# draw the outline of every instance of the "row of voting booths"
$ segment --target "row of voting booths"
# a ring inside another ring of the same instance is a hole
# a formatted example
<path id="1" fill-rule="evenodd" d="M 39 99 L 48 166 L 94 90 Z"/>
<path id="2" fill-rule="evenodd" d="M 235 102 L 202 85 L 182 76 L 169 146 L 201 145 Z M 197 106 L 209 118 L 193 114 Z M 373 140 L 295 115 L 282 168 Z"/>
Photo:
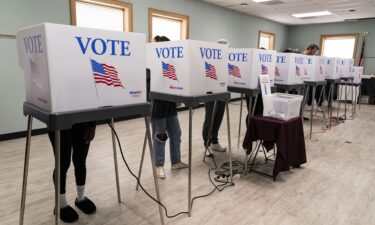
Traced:
<path id="1" fill-rule="evenodd" d="M 151 43 L 146 44 L 145 34 L 108 31 L 45 23 L 21 29 L 17 34 L 17 40 L 19 64 L 25 74 L 26 102 L 24 106 L 24 114 L 29 116 L 28 133 L 31 134 L 31 120 L 35 118 L 47 124 L 48 129 L 58 131 L 68 129 L 75 123 L 109 119 L 112 120 L 136 113 L 145 117 L 147 138 L 150 143 L 149 123 L 150 105 L 146 99 L 146 67 L 151 70 L 151 93 L 165 94 L 167 99 L 177 99 L 198 103 L 221 100 L 229 101 L 228 87 L 251 89 L 259 89 L 259 75 L 268 75 L 271 87 L 278 84 L 301 84 L 306 81 L 319 81 L 327 78 L 334 79 L 341 77 L 354 76 L 354 82 L 359 82 L 362 72 L 361 68 L 353 67 L 353 60 L 300 55 L 292 53 L 279 53 L 267 50 L 244 48 L 229 48 L 225 45 L 215 43 L 191 40 Z M 28 136 L 26 148 L 24 178 L 21 208 L 21 221 L 24 217 L 29 151 L 31 136 Z M 118 196 L 121 202 L 118 178 L 116 151 L 116 143 L 113 142 Z M 59 158 L 57 153 L 55 165 L 57 175 L 59 175 Z M 189 214 L 191 210 L 191 187 L 189 178 Z M 159 198 L 158 182 L 153 169 L 155 186 Z M 162 210 L 159 206 L 161 223 L 164 223 Z M 58 195 L 58 186 L 60 179 L 56 179 L 56 196 Z M 230 149 L 230 131 L 228 127 L 228 140 Z M 189 159 L 189 176 L 191 173 L 191 163 Z M 58 197 L 56 197 L 56 209 L 58 207 Z M 56 224 L 58 224 L 58 213 L 56 213 Z M 144 111 L 140 110 L 139 106 L 144 106 Z M 280 105 L 280 100 L 274 101 Z M 283 113 L 279 111 L 278 118 Z M 153 156 L 150 145 L 150 155 Z M 56 144 L 61 140 L 56 139 Z M 229 114 L 227 118 L 229 126 Z M 191 160 L 191 148 L 189 154 Z M 192 104 L 191 108 L 197 106 Z"/>

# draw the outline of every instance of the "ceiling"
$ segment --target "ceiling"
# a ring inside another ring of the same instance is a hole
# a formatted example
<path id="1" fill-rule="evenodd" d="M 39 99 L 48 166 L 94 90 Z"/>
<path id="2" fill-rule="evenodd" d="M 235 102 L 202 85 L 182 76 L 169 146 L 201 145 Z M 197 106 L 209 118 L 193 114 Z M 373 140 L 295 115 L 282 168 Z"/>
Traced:
<path id="1" fill-rule="evenodd" d="M 353 20 L 369 18 L 375 18 L 375 0 L 273 0 L 270 2 L 257 3 L 251 0 L 204 0 L 204 1 L 221 6 L 234 10 L 264 18 L 281 23 L 291 25 L 339 22 L 347 20 Z M 299 19 L 292 16 L 292 14 L 299 13 L 315 12 L 320 11 L 324 11 L 327 10 L 333 13 L 333 15 L 311 18 Z M 349 10 L 355 10 L 354 12 L 350 12 Z M 248 5 L 240 5 L 244 3 Z"/>

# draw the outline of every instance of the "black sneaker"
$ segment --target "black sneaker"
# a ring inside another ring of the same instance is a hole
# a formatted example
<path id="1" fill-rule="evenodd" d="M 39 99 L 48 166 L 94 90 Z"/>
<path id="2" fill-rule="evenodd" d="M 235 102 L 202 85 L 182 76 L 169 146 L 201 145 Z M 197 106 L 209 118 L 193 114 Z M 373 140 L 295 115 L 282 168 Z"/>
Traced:
<path id="1" fill-rule="evenodd" d="M 75 203 L 75 204 L 80 210 L 86 214 L 91 214 L 95 213 L 96 210 L 96 206 L 95 205 L 91 200 L 86 197 L 83 200 L 79 201 L 76 198 Z"/>
<path id="2" fill-rule="evenodd" d="M 63 222 L 67 223 L 71 223 L 76 222 L 79 218 L 79 216 L 75 210 L 69 205 L 62 208 L 60 208 L 60 218 Z M 54 214 L 56 214 L 55 210 L 54 209 Z"/>

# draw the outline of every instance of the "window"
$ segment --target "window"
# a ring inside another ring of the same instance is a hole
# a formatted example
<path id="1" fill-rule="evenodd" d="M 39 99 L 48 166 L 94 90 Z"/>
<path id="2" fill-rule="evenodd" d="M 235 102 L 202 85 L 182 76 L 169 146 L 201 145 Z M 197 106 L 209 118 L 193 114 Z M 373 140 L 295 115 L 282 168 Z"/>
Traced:
<path id="1" fill-rule="evenodd" d="M 258 47 L 260 48 L 264 48 L 268 50 L 274 50 L 275 44 L 275 34 L 267 32 L 259 31 Z"/>
<path id="2" fill-rule="evenodd" d="M 110 30 L 132 32 L 132 5 L 129 3 L 125 3 L 120 1 L 110 0 L 71 0 L 71 18 L 72 24 L 77 26 L 94 28 Z"/>
<path id="3" fill-rule="evenodd" d="M 349 58 L 355 58 L 357 46 L 358 38 L 358 34 L 347 34 L 343 35 L 322 35 L 321 38 L 321 44 L 320 42 L 321 50 L 321 55 L 324 56 L 330 57 Z"/>
<path id="4" fill-rule="evenodd" d="M 158 35 L 167 37 L 171 40 L 184 40 L 188 39 L 189 27 L 189 16 L 182 15 L 168 12 L 149 8 L 149 41 L 152 42 L 154 37 Z"/>

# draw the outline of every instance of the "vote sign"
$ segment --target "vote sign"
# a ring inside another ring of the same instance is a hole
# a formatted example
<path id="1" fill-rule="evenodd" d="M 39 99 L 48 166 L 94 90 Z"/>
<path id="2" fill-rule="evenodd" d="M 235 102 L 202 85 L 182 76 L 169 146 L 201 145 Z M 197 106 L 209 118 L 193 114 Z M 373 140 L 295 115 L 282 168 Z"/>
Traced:
<path id="1" fill-rule="evenodd" d="M 19 64 L 23 69 L 25 74 L 26 94 L 26 101 L 52 112 L 60 112 L 95 108 L 100 107 L 132 104 L 146 102 L 145 49 L 145 35 L 141 34 L 100 30 L 63 25 L 45 23 L 21 29 L 16 35 L 17 41 Z"/>
<path id="2" fill-rule="evenodd" d="M 354 78 L 353 83 L 357 84 L 361 84 L 363 73 L 363 67 L 352 66 L 354 67 L 352 67 L 351 76 Z"/>
<path id="3" fill-rule="evenodd" d="M 227 91 L 227 84 L 228 80 L 227 69 L 227 46 L 221 44 L 190 40 L 176 41 L 149 43 L 146 48 L 147 56 L 147 66 L 151 71 L 151 90 L 157 92 L 186 96 L 201 95 L 208 93 L 217 93 Z"/>
<path id="4" fill-rule="evenodd" d="M 354 60 L 352 59 L 341 59 L 340 70 L 340 77 L 348 78 L 346 77 L 352 77 L 351 72 L 352 72 L 352 68 L 354 65 Z"/>
<path id="5" fill-rule="evenodd" d="M 323 81 L 325 78 L 325 68 L 326 62 L 323 57 L 321 60 L 319 56 L 304 56 L 304 66 L 305 68 L 302 74 L 302 79 L 305 81 Z"/>
<path id="6" fill-rule="evenodd" d="M 278 84 L 299 84 L 303 83 L 302 79 L 301 78 L 301 74 L 304 70 L 304 57 L 301 55 L 293 53 L 277 53 L 276 57 L 275 76 L 275 83 Z"/>
<path id="7" fill-rule="evenodd" d="M 241 48 L 235 49 L 229 49 L 228 56 L 228 64 L 229 86 L 239 87 L 253 89 L 259 88 L 259 75 L 268 75 L 269 77 L 271 86 L 275 85 L 274 84 L 275 67 L 276 57 L 276 52 L 277 51 L 246 48 Z"/>

